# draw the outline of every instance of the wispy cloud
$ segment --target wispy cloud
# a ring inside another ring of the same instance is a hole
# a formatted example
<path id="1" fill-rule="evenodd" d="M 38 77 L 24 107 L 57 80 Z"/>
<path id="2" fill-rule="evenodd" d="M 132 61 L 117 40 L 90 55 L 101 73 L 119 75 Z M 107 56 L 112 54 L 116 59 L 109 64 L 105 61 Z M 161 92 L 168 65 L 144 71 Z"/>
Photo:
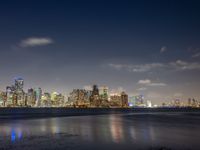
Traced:
<path id="1" fill-rule="evenodd" d="M 193 59 L 194 58 L 200 57 L 200 52 L 197 53 L 192 55 Z"/>
<path id="2" fill-rule="evenodd" d="M 145 80 L 140 80 L 139 79 L 138 84 L 145 86 L 150 86 L 154 87 L 159 86 L 166 86 L 166 84 L 165 83 L 157 82 L 153 82 L 149 79 L 143 79 Z"/>
<path id="3" fill-rule="evenodd" d="M 161 46 L 160 53 L 166 52 L 164 51 L 167 51 L 167 47 L 165 46 L 164 46 L 162 48 Z"/>
<path id="4" fill-rule="evenodd" d="M 125 70 L 131 72 L 141 73 L 143 72 L 154 71 L 160 69 L 164 69 L 170 71 L 171 69 L 171 71 L 175 70 L 176 71 L 193 70 L 200 70 L 200 63 L 198 62 L 189 62 L 181 60 L 177 60 L 172 62 L 166 63 L 156 63 L 138 64 L 114 64 L 112 63 L 108 64 L 108 66 L 117 70 Z"/>
<path id="5" fill-rule="evenodd" d="M 137 91 L 144 91 L 148 88 L 144 87 L 140 87 L 142 88 L 138 88 Z"/>
<path id="6" fill-rule="evenodd" d="M 22 40 L 21 41 L 19 44 L 20 47 L 29 47 L 42 46 L 52 44 L 54 42 L 51 38 L 41 37 L 29 37 L 31 38 L 27 38 Z"/>
<path id="7" fill-rule="evenodd" d="M 148 85 L 151 86 L 155 86 L 153 87 L 158 86 L 166 86 L 168 84 L 162 83 L 152 83 Z"/>
<path id="8" fill-rule="evenodd" d="M 119 70 L 123 69 L 127 70 L 131 72 L 145 72 L 149 71 L 153 69 L 160 68 L 164 66 L 162 63 L 153 63 L 147 64 L 135 65 L 119 64 L 111 64 L 113 63 L 109 64 L 109 66 L 117 70 Z"/>
<path id="9" fill-rule="evenodd" d="M 147 79 L 143 79 L 145 80 L 140 80 L 139 79 L 138 84 L 141 84 L 146 85 L 151 83 L 151 80 Z"/>
<path id="10" fill-rule="evenodd" d="M 188 62 L 180 60 L 177 60 L 177 61 L 169 63 L 169 64 L 173 69 L 180 70 L 199 70 L 200 68 L 200 63 L 198 62 Z"/>

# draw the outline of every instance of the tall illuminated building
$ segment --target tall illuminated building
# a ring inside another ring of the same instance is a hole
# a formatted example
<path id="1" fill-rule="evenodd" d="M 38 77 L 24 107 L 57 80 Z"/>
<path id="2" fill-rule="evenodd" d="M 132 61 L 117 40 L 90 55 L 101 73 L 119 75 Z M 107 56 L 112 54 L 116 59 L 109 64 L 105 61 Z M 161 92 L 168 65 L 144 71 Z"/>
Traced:
<path id="1" fill-rule="evenodd" d="M 88 91 L 84 89 L 74 89 L 70 94 L 69 98 L 68 99 L 72 106 L 73 105 L 75 107 L 86 107 L 90 104 L 89 103 Z"/>
<path id="2" fill-rule="evenodd" d="M 42 95 L 41 100 L 41 106 L 44 107 L 50 107 L 51 105 L 51 94 L 46 92 Z"/>
<path id="3" fill-rule="evenodd" d="M 121 105 L 121 95 L 116 93 L 112 94 L 110 96 L 110 106 L 113 107 L 120 107 Z"/>
<path id="4" fill-rule="evenodd" d="M 54 107 L 60 107 L 64 105 L 64 96 L 61 94 L 57 92 L 52 92 L 51 95 L 51 105 Z"/>
<path id="5" fill-rule="evenodd" d="M 36 106 L 39 106 L 37 107 L 41 106 L 41 101 L 42 93 L 42 89 L 40 88 L 38 88 L 34 90 L 35 94 L 36 102 Z"/>
<path id="6" fill-rule="evenodd" d="M 29 90 L 28 88 L 27 99 L 27 105 L 30 106 L 35 106 L 36 104 L 36 95 L 34 89 L 30 88 Z"/>
<path id="7" fill-rule="evenodd" d="M 92 93 L 90 97 L 90 106 L 93 107 L 100 107 L 101 105 L 101 100 L 99 94 L 99 90 L 97 85 L 93 85 L 93 88 Z"/>
<path id="8" fill-rule="evenodd" d="M 128 99 L 128 103 L 129 107 L 135 107 L 136 103 L 136 97 L 134 96 L 130 96 Z"/>
<path id="9" fill-rule="evenodd" d="M 104 100 L 108 100 L 108 87 L 107 86 L 103 86 L 99 88 L 99 94 L 101 99 Z"/>
<path id="10" fill-rule="evenodd" d="M 136 96 L 135 99 L 135 103 L 137 107 L 145 107 L 144 98 L 144 96 L 142 95 L 138 95 L 140 96 Z"/>
<path id="11" fill-rule="evenodd" d="M 147 100 L 147 107 L 150 108 L 152 107 L 152 102 L 149 100 Z"/>
<path id="12" fill-rule="evenodd" d="M 124 92 L 122 92 L 121 95 L 121 107 L 128 107 L 128 95 Z"/>
<path id="13" fill-rule="evenodd" d="M 6 97 L 5 106 L 8 107 L 13 106 L 13 95 L 15 91 L 15 88 L 13 86 L 10 86 L 6 87 Z"/>
<path id="14" fill-rule="evenodd" d="M 14 79 L 15 81 L 15 88 L 16 92 L 20 92 L 23 91 L 24 81 L 22 78 L 19 77 Z"/>
<path id="15" fill-rule="evenodd" d="M 0 91 L 0 107 L 5 107 L 5 103 L 7 98 L 6 96 L 6 92 Z"/>

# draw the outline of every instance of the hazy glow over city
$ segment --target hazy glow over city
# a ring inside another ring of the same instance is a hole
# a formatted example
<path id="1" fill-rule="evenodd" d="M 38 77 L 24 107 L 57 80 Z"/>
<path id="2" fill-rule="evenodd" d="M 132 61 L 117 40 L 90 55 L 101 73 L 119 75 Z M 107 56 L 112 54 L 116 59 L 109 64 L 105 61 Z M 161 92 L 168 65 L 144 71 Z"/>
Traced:
<path id="1" fill-rule="evenodd" d="M 33 1 L 13 2 L 6 1 L 1 3 L 0 8 L 1 27 L 0 32 L 0 90 L 5 92 L 5 87 L 12 84 L 15 77 L 22 77 L 25 81 L 24 89 L 27 91 L 30 88 L 41 88 L 47 92 L 51 92 L 55 91 L 67 95 L 74 89 L 79 89 L 96 84 L 101 86 L 106 85 L 112 92 L 121 89 L 126 92 L 129 96 L 144 95 L 145 99 L 159 104 L 173 100 L 178 98 L 186 102 L 190 98 L 199 99 L 200 79 L 200 47 L 199 43 L 200 37 L 200 23 L 198 2 L 189 2 L 159 1 L 155 3 L 147 2 L 144 6 L 142 2 L 130 2 L 110 1 L 105 3 L 100 1 L 96 2 L 89 1 L 79 2 L 59 2 L 54 1 L 46 2 Z"/>

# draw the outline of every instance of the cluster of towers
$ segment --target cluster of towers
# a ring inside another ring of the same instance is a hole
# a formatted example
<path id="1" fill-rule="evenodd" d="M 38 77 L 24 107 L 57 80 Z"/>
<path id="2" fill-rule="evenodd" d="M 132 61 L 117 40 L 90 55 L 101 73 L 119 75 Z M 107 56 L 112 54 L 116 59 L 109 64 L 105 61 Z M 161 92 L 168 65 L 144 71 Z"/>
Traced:
<path id="1" fill-rule="evenodd" d="M 50 93 L 46 92 L 43 93 L 42 89 L 40 88 L 34 88 L 36 89 L 30 88 L 26 93 L 24 90 L 24 80 L 21 78 L 15 78 L 14 81 L 14 85 L 8 86 L 6 87 L 6 91 L 4 92 L 0 92 L 0 106 L 3 107 L 69 107 L 86 108 L 91 107 L 89 108 L 100 107 L 106 108 L 111 107 L 128 107 L 128 96 L 125 92 L 109 95 L 108 88 L 108 87 L 104 86 L 99 88 L 98 87 L 97 85 L 94 85 L 92 89 L 75 89 L 70 93 L 68 97 L 64 97 L 62 94 L 55 92 Z"/>
<path id="2" fill-rule="evenodd" d="M 56 92 L 48 93 L 43 93 L 41 88 L 30 88 L 26 93 L 23 89 L 24 85 L 24 80 L 21 78 L 15 78 L 14 81 L 14 85 L 8 86 L 6 87 L 6 91 L 4 92 L 0 92 L 0 106 L 3 107 L 58 107 L 63 106 L 64 102 L 64 96 L 61 94 Z"/>
<path id="3" fill-rule="evenodd" d="M 124 92 L 119 93 L 121 94 L 111 95 L 109 97 L 108 89 L 109 88 L 105 86 L 98 88 L 98 86 L 94 84 L 92 90 L 80 89 L 75 89 L 71 92 L 69 98 L 68 96 L 68 101 L 71 106 L 76 107 L 101 107 L 105 108 L 112 107 L 128 107 L 128 95 Z"/>
<path id="4" fill-rule="evenodd" d="M 27 94 L 23 89 L 24 85 L 24 80 L 21 78 L 15 78 L 14 81 L 14 85 L 8 86 L 7 85 L 6 90 L 5 92 L 1 92 L 1 98 L 0 105 L 5 107 L 9 107 L 26 106 L 35 106 L 39 105 L 41 98 L 42 91 L 41 88 L 35 89 L 28 89 L 28 90 Z"/>

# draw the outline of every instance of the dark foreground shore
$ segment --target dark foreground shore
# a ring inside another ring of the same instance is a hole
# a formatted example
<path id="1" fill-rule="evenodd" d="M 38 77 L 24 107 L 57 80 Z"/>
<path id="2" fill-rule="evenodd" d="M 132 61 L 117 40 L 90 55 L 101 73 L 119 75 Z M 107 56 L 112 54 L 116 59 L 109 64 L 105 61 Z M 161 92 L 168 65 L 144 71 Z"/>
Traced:
<path id="1" fill-rule="evenodd" d="M 200 109 L 196 108 L 0 108 L 0 119 L 7 118 L 21 118 L 32 117 L 30 118 L 39 117 L 56 117 L 71 116 L 75 116 L 94 115 L 115 114 L 128 113 L 144 113 L 163 112 L 200 112 Z"/>

